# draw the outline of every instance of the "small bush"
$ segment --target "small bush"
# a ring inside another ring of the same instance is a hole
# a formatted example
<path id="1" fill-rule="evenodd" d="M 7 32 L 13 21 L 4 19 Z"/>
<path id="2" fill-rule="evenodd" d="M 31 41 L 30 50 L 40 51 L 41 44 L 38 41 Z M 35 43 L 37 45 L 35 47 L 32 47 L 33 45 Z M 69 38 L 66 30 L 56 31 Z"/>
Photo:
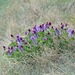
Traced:
<path id="1" fill-rule="evenodd" d="M 3 47 L 5 51 L 4 54 L 5 55 L 7 55 L 9 59 L 10 58 L 16 58 L 18 62 L 19 61 L 20 61 L 24 60 L 19 58 L 24 58 L 28 57 L 29 58 L 33 58 L 34 55 L 39 56 L 41 56 L 43 51 L 45 50 L 41 47 L 45 46 L 52 49 L 56 50 L 56 48 L 58 48 L 62 49 L 62 51 L 60 50 L 58 50 L 58 53 L 62 53 L 65 51 L 63 50 L 73 49 L 75 48 L 75 46 L 72 46 L 72 43 L 70 42 L 75 41 L 75 31 L 70 28 L 68 28 L 67 24 L 63 25 L 62 22 L 60 27 L 56 27 L 54 28 L 51 24 L 51 22 L 46 22 L 46 24 L 38 25 L 34 26 L 32 30 L 31 29 L 27 29 L 29 30 L 24 34 L 27 36 L 23 37 L 21 37 L 18 33 L 15 39 L 15 37 L 12 33 L 11 36 L 12 40 L 11 45 L 10 43 L 7 49 L 4 45 Z"/>

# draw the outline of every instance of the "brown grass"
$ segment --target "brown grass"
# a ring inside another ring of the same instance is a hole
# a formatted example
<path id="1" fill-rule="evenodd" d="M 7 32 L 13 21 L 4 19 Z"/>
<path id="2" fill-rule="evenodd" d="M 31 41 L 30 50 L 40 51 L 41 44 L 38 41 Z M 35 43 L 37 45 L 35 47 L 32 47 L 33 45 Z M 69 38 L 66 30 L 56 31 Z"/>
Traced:
<path id="1" fill-rule="evenodd" d="M 16 36 L 18 32 L 21 36 L 23 36 L 25 35 L 25 31 L 29 28 L 31 28 L 35 25 L 41 24 L 48 21 L 52 22 L 53 27 L 54 26 L 58 26 L 62 23 L 68 23 L 69 25 L 68 27 L 75 29 L 75 1 L 71 0 L 73 1 L 68 0 L 70 1 L 63 3 L 63 2 L 59 4 L 62 0 L 58 1 L 60 0 L 53 1 L 49 0 L 15 0 L 11 0 L 11 3 L 10 3 L 6 6 L 2 12 L 2 17 L 0 19 L 0 48 L 1 46 L 0 53 L 0 71 L 1 75 L 74 75 L 75 73 L 75 63 L 74 59 L 75 57 L 74 55 L 75 53 L 73 53 L 70 51 L 68 51 L 63 54 L 59 55 L 57 53 L 57 49 L 56 51 L 45 47 L 45 50 L 46 54 L 44 53 L 42 53 L 42 57 L 34 57 L 34 61 L 33 59 L 26 60 L 30 62 L 32 62 L 34 63 L 33 67 L 32 65 L 27 65 L 25 60 L 22 65 L 21 63 L 16 61 L 16 59 L 13 59 L 13 64 L 12 62 L 8 60 L 12 60 L 12 59 L 8 59 L 6 56 L 2 56 L 3 51 L 2 46 L 4 45 L 8 46 L 8 43 L 9 45 L 11 39 L 10 36 L 11 33 L 15 35 Z M 52 2 L 49 2 L 50 1 Z"/>

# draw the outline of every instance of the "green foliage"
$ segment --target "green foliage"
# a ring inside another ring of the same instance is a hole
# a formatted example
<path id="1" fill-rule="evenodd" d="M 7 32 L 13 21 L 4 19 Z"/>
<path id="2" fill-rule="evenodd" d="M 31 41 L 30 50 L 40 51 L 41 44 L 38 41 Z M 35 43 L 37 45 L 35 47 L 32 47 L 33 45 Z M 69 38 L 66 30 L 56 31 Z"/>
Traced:
<path id="1" fill-rule="evenodd" d="M 24 41 L 25 39 L 27 43 L 23 42 L 20 42 L 20 44 L 22 46 L 23 46 L 22 52 L 20 49 L 22 48 L 20 47 L 21 48 L 17 47 L 19 44 L 18 45 L 17 41 L 10 42 L 12 43 L 8 45 L 10 46 L 7 47 L 16 47 L 16 51 L 12 51 L 11 54 L 12 55 L 8 55 L 7 51 L 6 53 L 5 51 L 3 55 L 7 55 L 8 58 L 14 58 L 18 60 L 16 61 L 20 61 L 23 59 L 17 59 L 20 58 L 25 58 L 27 55 L 30 59 L 31 56 L 31 59 L 33 55 L 34 57 L 34 53 L 37 57 L 37 55 L 41 56 L 42 55 L 42 51 L 43 51 L 45 50 L 41 48 L 44 46 L 45 46 L 51 49 L 54 49 L 55 51 L 56 47 L 59 47 L 57 48 L 61 50 L 58 50 L 58 53 L 63 53 L 65 49 L 68 49 L 68 47 L 70 50 L 71 46 L 70 47 L 67 46 L 72 42 L 70 41 L 74 41 L 75 39 L 74 37 L 70 38 L 68 38 L 68 32 L 64 30 L 66 29 L 62 29 L 61 29 L 59 26 L 58 29 L 59 29 L 61 33 L 59 36 L 57 32 L 54 28 L 51 28 L 46 31 L 42 32 L 43 31 L 37 32 L 37 36 L 38 34 L 37 40 L 36 37 L 32 32 L 31 32 L 27 34 L 27 36 L 22 38 Z M 33 37 L 32 38 L 31 40 L 30 37 L 32 36 L 35 36 Z M 57 42 L 56 43 L 53 41 L 57 40 Z M 68 30 L 67 26 L 66 28 Z M 31 55 L 32 56 L 29 55 L 30 53 Z M 34 40 L 35 38 L 36 40 Z"/>

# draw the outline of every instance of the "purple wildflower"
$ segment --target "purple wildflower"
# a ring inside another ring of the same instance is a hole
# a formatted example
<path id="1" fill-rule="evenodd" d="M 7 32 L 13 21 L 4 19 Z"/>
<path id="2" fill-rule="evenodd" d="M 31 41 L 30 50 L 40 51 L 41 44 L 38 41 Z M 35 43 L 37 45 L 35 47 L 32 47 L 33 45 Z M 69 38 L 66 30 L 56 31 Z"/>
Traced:
<path id="1" fill-rule="evenodd" d="M 13 47 L 10 48 L 13 50 Z"/>
<path id="2" fill-rule="evenodd" d="M 49 31 L 47 34 L 48 35 L 50 35 Z"/>
<path id="3" fill-rule="evenodd" d="M 43 24 L 39 26 L 40 31 L 41 33 L 44 29 L 44 25 Z"/>
<path id="4" fill-rule="evenodd" d="M 14 51 L 16 51 L 16 48 L 12 47 L 11 48 L 11 52 Z"/>
<path id="5" fill-rule="evenodd" d="M 42 27 L 40 24 L 39 28 L 41 29 Z"/>
<path id="6" fill-rule="evenodd" d="M 53 26 L 50 27 L 53 29 Z"/>
<path id="7" fill-rule="evenodd" d="M 37 31 L 35 30 L 33 30 L 32 32 L 36 38 L 37 37 L 38 37 Z"/>
<path id="8" fill-rule="evenodd" d="M 55 31 L 58 31 L 58 28 L 56 26 Z"/>
<path id="9" fill-rule="evenodd" d="M 46 34 L 43 35 L 46 37 Z"/>
<path id="10" fill-rule="evenodd" d="M 74 30 L 73 31 L 70 27 L 68 30 L 68 37 L 72 37 L 74 34 L 75 33 Z"/>
<path id="11" fill-rule="evenodd" d="M 47 38 L 43 38 L 44 41 L 48 39 Z"/>
<path id="12" fill-rule="evenodd" d="M 22 41 L 22 37 L 20 37 L 21 42 Z"/>
<path id="13" fill-rule="evenodd" d="M 22 37 L 20 37 L 20 42 L 23 42 L 24 41 Z"/>
<path id="14" fill-rule="evenodd" d="M 24 33 L 29 36 L 28 34 L 32 31 L 30 30 L 29 28 L 27 32 Z"/>
<path id="15" fill-rule="evenodd" d="M 14 38 L 14 37 L 11 33 L 11 37 Z"/>
<path id="16" fill-rule="evenodd" d="M 63 23 L 61 26 L 61 29 L 65 28 L 64 27 Z"/>
<path id="17" fill-rule="evenodd" d="M 51 22 L 49 22 L 49 26 L 51 26 Z"/>
<path id="18" fill-rule="evenodd" d="M 74 30 L 73 31 L 72 29 L 71 34 L 74 34 Z"/>
<path id="19" fill-rule="evenodd" d="M 18 44 L 20 44 L 20 36 L 21 35 L 17 34 L 16 39 Z"/>
<path id="20" fill-rule="evenodd" d="M 60 30 L 56 30 L 58 31 L 56 32 L 59 37 L 61 34 Z"/>
<path id="21" fill-rule="evenodd" d="M 34 33 L 32 34 L 37 34 L 36 30 L 31 31 Z"/>
<path id="22" fill-rule="evenodd" d="M 6 48 L 4 45 L 3 48 Z"/>
<path id="23" fill-rule="evenodd" d="M 30 31 L 32 30 L 28 29 L 29 32 L 32 32 Z"/>
<path id="24" fill-rule="evenodd" d="M 66 22 L 65 26 L 66 28 L 68 24 Z"/>
<path id="25" fill-rule="evenodd" d="M 7 48 L 10 50 L 10 47 Z"/>
<path id="26" fill-rule="evenodd" d="M 27 44 L 27 42 L 24 42 L 24 44 Z"/>
<path id="27" fill-rule="evenodd" d="M 43 31 L 43 26 L 41 24 L 39 27 L 40 32 Z"/>
<path id="28" fill-rule="evenodd" d="M 50 23 L 46 22 L 45 27 L 45 29 L 48 29 L 49 28 L 49 24 Z"/>
<path id="29" fill-rule="evenodd" d="M 41 31 L 41 29 L 39 25 L 36 26 L 36 31 L 39 32 Z"/>
<path id="30" fill-rule="evenodd" d="M 42 24 L 42 27 L 44 27 L 44 24 Z"/>
<path id="31" fill-rule="evenodd" d="M 33 29 L 34 30 L 36 31 L 36 26 L 34 26 Z"/>
<path id="32" fill-rule="evenodd" d="M 16 48 L 13 48 L 13 51 L 16 51 Z"/>
<path id="33" fill-rule="evenodd" d="M 10 50 L 7 51 L 8 55 L 11 55 Z"/>
<path id="34" fill-rule="evenodd" d="M 68 33 L 72 31 L 72 29 L 70 27 L 68 30 Z"/>
<path id="35" fill-rule="evenodd" d="M 7 47 L 3 46 L 4 50 L 6 50 L 6 48 Z"/>
<path id="36" fill-rule="evenodd" d="M 33 36 L 31 36 L 30 39 L 32 40 L 36 40 L 37 38 Z"/>
<path id="37" fill-rule="evenodd" d="M 42 24 L 42 26 L 41 31 L 44 32 L 44 24 Z"/>
<path id="38" fill-rule="evenodd" d="M 22 52 L 23 48 L 23 45 L 18 45 L 19 50 Z"/>

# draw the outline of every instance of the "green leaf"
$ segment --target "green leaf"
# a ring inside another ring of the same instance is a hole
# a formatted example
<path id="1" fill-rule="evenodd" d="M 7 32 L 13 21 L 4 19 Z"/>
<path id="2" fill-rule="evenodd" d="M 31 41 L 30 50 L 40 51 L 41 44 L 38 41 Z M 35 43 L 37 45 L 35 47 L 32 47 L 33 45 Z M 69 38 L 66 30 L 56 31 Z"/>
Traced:
<path id="1" fill-rule="evenodd" d="M 44 32 L 37 32 L 38 36 L 43 36 L 44 34 Z"/>
<path id="2" fill-rule="evenodd" d="M 8 48 L 9 47 L 14 45 L 13 44 L 9 44 Z"/>
<path id="3" fill-rule="evenodd" d="M 31 33 L 28 33 L 28 35 L 33 36 L 35 34 Z"/>
<path id="4" fill-rule="evenodd" d="M 64 44 L 68 44 L 68 41 L 64 40 L 63 42 Z"/>
<path id="5" fill-rule="evenodd" d="M 72 36 L 71 40 L 74 40 L 75 38 L 73 37 Z"/>
<path id="6" fill-rule="evenodd" d="M 58 35 L 58 39 L 61 39 L 60 35 L 59 37 Z"/>
<path id="7" fill-rule="evenodd" d="M 42 36 L 40 37 L 36 40 L 35 41 L 39 42 L 44 39 L 43 38 Z"/>
<path id="8" fill-rule="evenodd" d="M 75 38 L 73 37 L 71 38 L 69 38 L 69 40 L 70 42 L 74 40 Z"/>
<path id="9" fill-rule="evenodd" d="M 50 33 L 51 32 L 57 33 L 56 32 L 54 29 L 50 29 Z"/>
<path id="10" fill-rule="evenodd" d="M 28 35 L 26 38 L 25 36 L 25 39 L 29 39 Z"/>

